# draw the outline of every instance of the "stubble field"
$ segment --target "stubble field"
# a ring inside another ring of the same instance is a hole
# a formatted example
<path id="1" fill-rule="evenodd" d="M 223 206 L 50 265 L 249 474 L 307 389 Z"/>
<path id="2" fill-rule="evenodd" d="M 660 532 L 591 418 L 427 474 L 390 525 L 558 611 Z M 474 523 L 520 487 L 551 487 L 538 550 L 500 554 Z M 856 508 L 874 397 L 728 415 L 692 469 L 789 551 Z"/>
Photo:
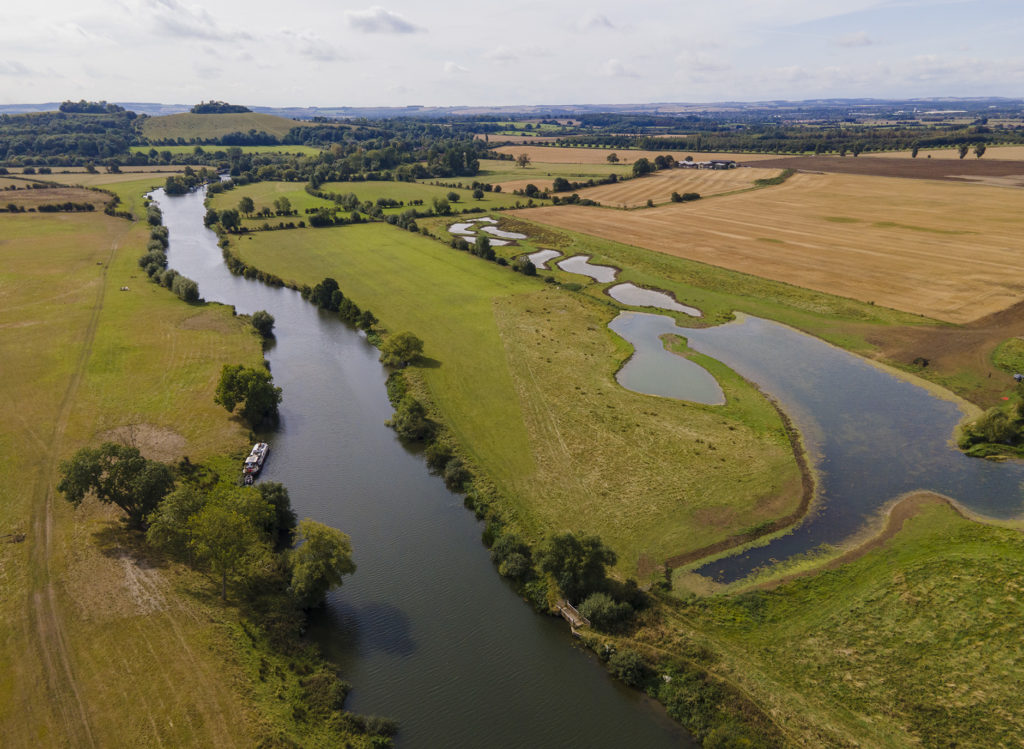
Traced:
<path id="1" fill-rule="evenodd" d="M 631 208 L 642 206 L 650 200 L 656 204 L 669 203 L 673 193 L 697 193 L 704 197 L 754 187 L 754 180 L 775 177 L 780 173 L 776 169 L 736 168 L 725 170 L 709 170 L 679 169 L 661 170 L 645 176 L 613 184 L 599 186 L 579 191 L 580 196 L 600 202 L 603 206 Z"/>
<path id="2" fill-rule="evenodd" d="M 767 278 L 956 323 L 967 322 L 1010 306 L 1024 297 L 1024 239 L 1021 235 L 1024 218 L 1011 208 L 1016 192 L 994 187 L 829 174 L 798 174 L 780 186 L 691 204 L 676 204 L 630 213 L 580 206 L 544 207 L 514 214 L 528 219 Z"/>

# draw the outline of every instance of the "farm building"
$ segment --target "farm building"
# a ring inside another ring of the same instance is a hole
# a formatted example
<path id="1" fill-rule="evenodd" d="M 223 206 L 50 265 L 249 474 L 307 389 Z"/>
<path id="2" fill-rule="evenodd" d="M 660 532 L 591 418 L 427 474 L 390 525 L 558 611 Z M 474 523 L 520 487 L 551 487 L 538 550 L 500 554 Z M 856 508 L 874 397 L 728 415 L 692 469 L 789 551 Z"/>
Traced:
<path id="1" fill-rule="evenodd" d="M 735 168 L 737 164 L 734 160 L 718 159 L 719 160 L 701 161 L 678 161 L 676 166 L 680 168 L 699 169 L 713 169 L 718 170 Z"/>

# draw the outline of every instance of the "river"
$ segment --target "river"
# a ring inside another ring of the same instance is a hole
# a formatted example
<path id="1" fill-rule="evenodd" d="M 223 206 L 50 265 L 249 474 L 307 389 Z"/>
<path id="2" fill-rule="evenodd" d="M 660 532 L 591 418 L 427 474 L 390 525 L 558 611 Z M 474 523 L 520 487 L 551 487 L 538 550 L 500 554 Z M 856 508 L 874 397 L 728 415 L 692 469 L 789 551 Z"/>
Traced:
<path id="1" fill-rule="evenodd" d="M 169 265 L 197 282 L 204 299 L 233 305 L 240 314 L 265 309 L 275 317 L 276 342 L 265 352 L 276 382 L 284 391 L 279 429 L 266 437 L 272 448 L 262 478 L 286 484 L 297 514 L 335 526 L 351 536 L 358 571 L 329 597 L 327 609 L 312 620 L 310 632 L 354 686 L 346 707 L 357 712 L 387 716 L 400 722 L 399 747 L 477 746 L 500 747 L 663 747 L 696 746 L 656 703 L 614 681 L 592 655 L 573 644 L 565 622 L 535 614 L 496 573 L 480 540 L 481 525 L 414 451 L 406 450 L 384 423 L 391 414 L 377 352 L 361 334 L 302 300 L 297 292 L 230 275 L 223 263 L 215 234 L 203 226 L 203 192 L 171 197 L 154 192 L 170 234 Z"/>

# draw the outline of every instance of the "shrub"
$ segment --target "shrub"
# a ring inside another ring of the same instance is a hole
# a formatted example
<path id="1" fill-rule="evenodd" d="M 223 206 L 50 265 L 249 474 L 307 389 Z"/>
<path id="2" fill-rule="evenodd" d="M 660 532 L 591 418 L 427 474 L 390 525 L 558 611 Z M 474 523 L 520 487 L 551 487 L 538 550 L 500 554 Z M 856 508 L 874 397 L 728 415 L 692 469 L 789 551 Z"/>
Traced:
<path id="1" fill-rule="evenodd" d="M 274 317 L 268 312 L 264 310 L 258 310 L 252 316 L 251 323 L 261 337 L 266 339 L 273 337 L 273 329 L 275 322 Z"/>
<path id="2" fill-rule="evenodd" d="M 443 478 L 448 489 L 452 491 L 459 492 L 463 491 L 467 483 L 472 479 L 472 475 L 467 468 L 461 458 L 453 457 L 447 464 L 443 473 Z"/>
<path id="3" fill-rule="evenodd" d="M 638 687 L 645 681 L 648 675 L 648 670 L 641 657 L 636 651 L 626 649 L 615 653 L 608 660 L 608 670 L 612 675 L 632 687 Z"/>
<path id="4" fill-rule="evenodd" d="M 632 618 L 634 610 L 627 602 L 616 602 L 609 594 L 602 592 L 596 592 L 587 597 L 579 607 L 580 613 L 591 621 L 592 626 L 603 631 L 614 631 Z"/>

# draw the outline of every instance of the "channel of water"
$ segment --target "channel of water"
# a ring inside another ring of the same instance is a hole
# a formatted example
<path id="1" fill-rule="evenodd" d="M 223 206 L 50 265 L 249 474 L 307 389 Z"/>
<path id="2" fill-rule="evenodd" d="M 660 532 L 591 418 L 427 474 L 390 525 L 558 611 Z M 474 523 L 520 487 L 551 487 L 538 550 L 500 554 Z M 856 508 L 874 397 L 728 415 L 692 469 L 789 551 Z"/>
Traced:
<path id="1" fill-rule="evenodd" d="M 297 514 L 336 526 L 351 536 L 358 571 L 329 597 L 327 609 L 311 621 L 310 632 L 355 687 L 345 706 L 353 711 L 392 717 L 400 722 L 399 747 L 479 746 L 500 747 L 672 747 L 696 745 L 658 704 L 612 680 L 598 661 L 573 643 L 564 621 L 535 614 L 496 573 L 480 540 L 481 526 L 414 451 L 406 450 L 384 423 L 392 413 L 384 388 L 385 372 L 364 336 L 302 300 L 297 292 L 230 275 L 223 263 L 214 233 L 203 227 L 203 192 L 171 197 L 155 192 L 170 233 L 169 265 L 197 282 L 205 299 L 233 305 L 240 314 L 265 309 L 276 318 L 276 343 L 265 352 L 276 382 L 284 391 L 279 430 L 267 437 L 272 449 L 262 478 L 287 485 Z"/>

